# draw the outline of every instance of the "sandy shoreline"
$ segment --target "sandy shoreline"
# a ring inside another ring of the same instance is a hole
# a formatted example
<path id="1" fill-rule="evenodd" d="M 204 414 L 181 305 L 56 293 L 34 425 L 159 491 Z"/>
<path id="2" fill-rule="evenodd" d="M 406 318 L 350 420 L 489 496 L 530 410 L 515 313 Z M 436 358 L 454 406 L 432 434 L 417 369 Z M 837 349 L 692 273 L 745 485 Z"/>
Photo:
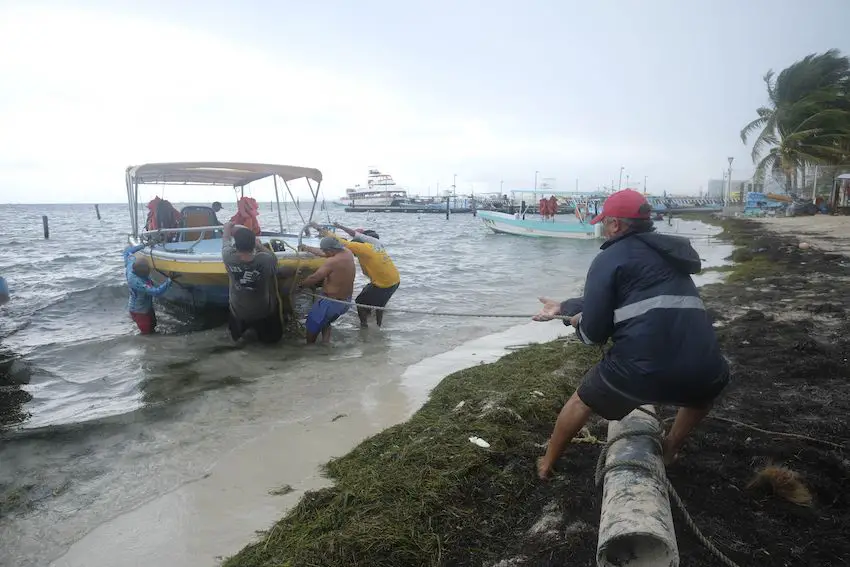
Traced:
<path id="1" fill-rule="evenodd" d="M 782 234 L 797 236 L 801 242 L 806 242 L 823 251 L 841 253 L 850 256 L 850 216 L 841 216 L 814 215 L 816 216 L 763 218 L 756 220 L 770 230 Z"/>
<path id="2" fill-rule="evenodd" d="M 427 396 L 428 391 L 448 374 L 481 363 L 494 361 L 508 352 L 506 346 L 549 341 L 570 332 L 565 326 L 527 323 L 510 329 L 467 342 L 456 348 L 408 367 L 393 387 L 376 386 L 369 391 L 370 407 L 365 411 L 361 402 L 336 406 L 329 411 L 315 414 L 308 419 L 276 426 L 263 435 L 241 445 L 225 455 L 203 476 L 99 526 L 73 545 L 63 556 L 51 563 L 53 567 L 91 567 L 121 565 L 180 565 L 184 567 L 209 567 L 225 556 L 235 553 L 260 530 L 265 529 L 299 501 L 306 491 L 327 486 L 328 481 L 319 474 L 319 465 L 347 452 L 363 439 L 407 418 Z M 269 492 L 285 485 L 291 486 L 293 491 L 284 495 L 274 495 Z"/>

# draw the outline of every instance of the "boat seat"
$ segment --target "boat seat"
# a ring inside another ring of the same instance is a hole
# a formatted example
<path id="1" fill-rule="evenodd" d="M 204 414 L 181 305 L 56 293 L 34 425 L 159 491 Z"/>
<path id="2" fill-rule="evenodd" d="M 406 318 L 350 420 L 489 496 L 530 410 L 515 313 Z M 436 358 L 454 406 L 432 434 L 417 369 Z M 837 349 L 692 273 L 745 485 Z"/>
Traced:
<path id="1" fill-rule="evenodd" d="M 181 211 L 181 228 L 188 228 L 219 225 L 216 215 L 211 207 L 203 206 L 186 206 Z M 200 239 L 203 234 L 203 239 L 211 239 L 220 237 L 220 231 L 211 231 L 189 231 L 181 234 L 180 241 L 194 241 Z"/>

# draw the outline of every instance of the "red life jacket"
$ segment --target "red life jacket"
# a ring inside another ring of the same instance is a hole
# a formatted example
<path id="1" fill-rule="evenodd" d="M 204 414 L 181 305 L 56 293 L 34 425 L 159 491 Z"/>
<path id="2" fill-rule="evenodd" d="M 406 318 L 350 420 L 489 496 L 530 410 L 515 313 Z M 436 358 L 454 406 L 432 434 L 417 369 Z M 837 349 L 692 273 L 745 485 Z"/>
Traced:
<path id="1" fill-rule="evenodd" d="M 256 200 L 250 197 L 241 197 L 237 203 L 237 213 L 231 219 L 232 223 L 244 226 L 252 230 L 255 234 L 259 236 L 261 232 L 260 225 L 258 219 L 259 212 Z"/>
<path id="2" fill-rule="evenodd" d="M 147 207 L 149 211 L 146 223 L 146 230 L 154 230 L 179 227 L 181 215 L 168 200 L 164 200 L 157 196 L 148 203 Z"/>

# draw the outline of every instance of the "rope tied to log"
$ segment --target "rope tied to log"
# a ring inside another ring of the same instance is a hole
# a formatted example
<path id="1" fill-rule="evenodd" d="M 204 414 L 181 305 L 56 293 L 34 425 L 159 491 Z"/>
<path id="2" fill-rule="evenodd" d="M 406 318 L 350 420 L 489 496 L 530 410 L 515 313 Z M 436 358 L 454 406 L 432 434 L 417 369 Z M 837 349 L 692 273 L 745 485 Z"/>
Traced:
<path id="1" fill-rule="evenodd" d="M 691 532 L 706 549 L 724 565 L 728 567 L 740 567 L 728 557 L 707 538 L 700 530 L 686 509 L 684 503 L 664 471 L 637 460 L 625 460 L 606 465 L 608 450 L 615 442 L 630 437 L 645 436 L 651 438 L 661 451 L 662 447 L 662 434 L 646 431 L 625 431 L 607 440 L 602 447 L 596 466 L 594 479 L 596 487 L 601 487 L 606 474 L 613 470 L 624 468 L 639 469 L 658 479 L 666 488 L 670 497 L 680 512 Z M 636 409 L 654 418 L 663 427 L 663 422 L 656 414 L 638 406 Z"/>

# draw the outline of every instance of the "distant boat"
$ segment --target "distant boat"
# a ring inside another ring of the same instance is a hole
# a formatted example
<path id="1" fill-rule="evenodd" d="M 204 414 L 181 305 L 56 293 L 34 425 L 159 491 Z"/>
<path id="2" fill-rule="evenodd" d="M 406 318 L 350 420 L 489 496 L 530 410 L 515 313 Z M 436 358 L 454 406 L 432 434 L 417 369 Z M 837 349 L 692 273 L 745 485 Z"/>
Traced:
<path id="1" fill-rule="evenodd" d="M 486 226 L 494 232 L 528 237 L 545 238 L 591 239 L 601 237 L 601 224 L 591 225 L 587 221 L 583 222 L 576 218 L 566 217 L 571 220 L 543 220 L 538 217 L 523 219 L 519 213 L 513 215 L 496 211 L 482 210 L 477 213 Z"/>
<path id="2" fill-rule="evenodd" d="M 367 189 L 362 189 L 358 184 L 353 188 L 346 189 L 346 196 L 336 203 L 346 207 L 390 207 L 398 206 L 407 200 L 407 191 L 397 185 L 391 175 L 383 173 L 376 169 L 369 169 L 367 181 Z"/>

